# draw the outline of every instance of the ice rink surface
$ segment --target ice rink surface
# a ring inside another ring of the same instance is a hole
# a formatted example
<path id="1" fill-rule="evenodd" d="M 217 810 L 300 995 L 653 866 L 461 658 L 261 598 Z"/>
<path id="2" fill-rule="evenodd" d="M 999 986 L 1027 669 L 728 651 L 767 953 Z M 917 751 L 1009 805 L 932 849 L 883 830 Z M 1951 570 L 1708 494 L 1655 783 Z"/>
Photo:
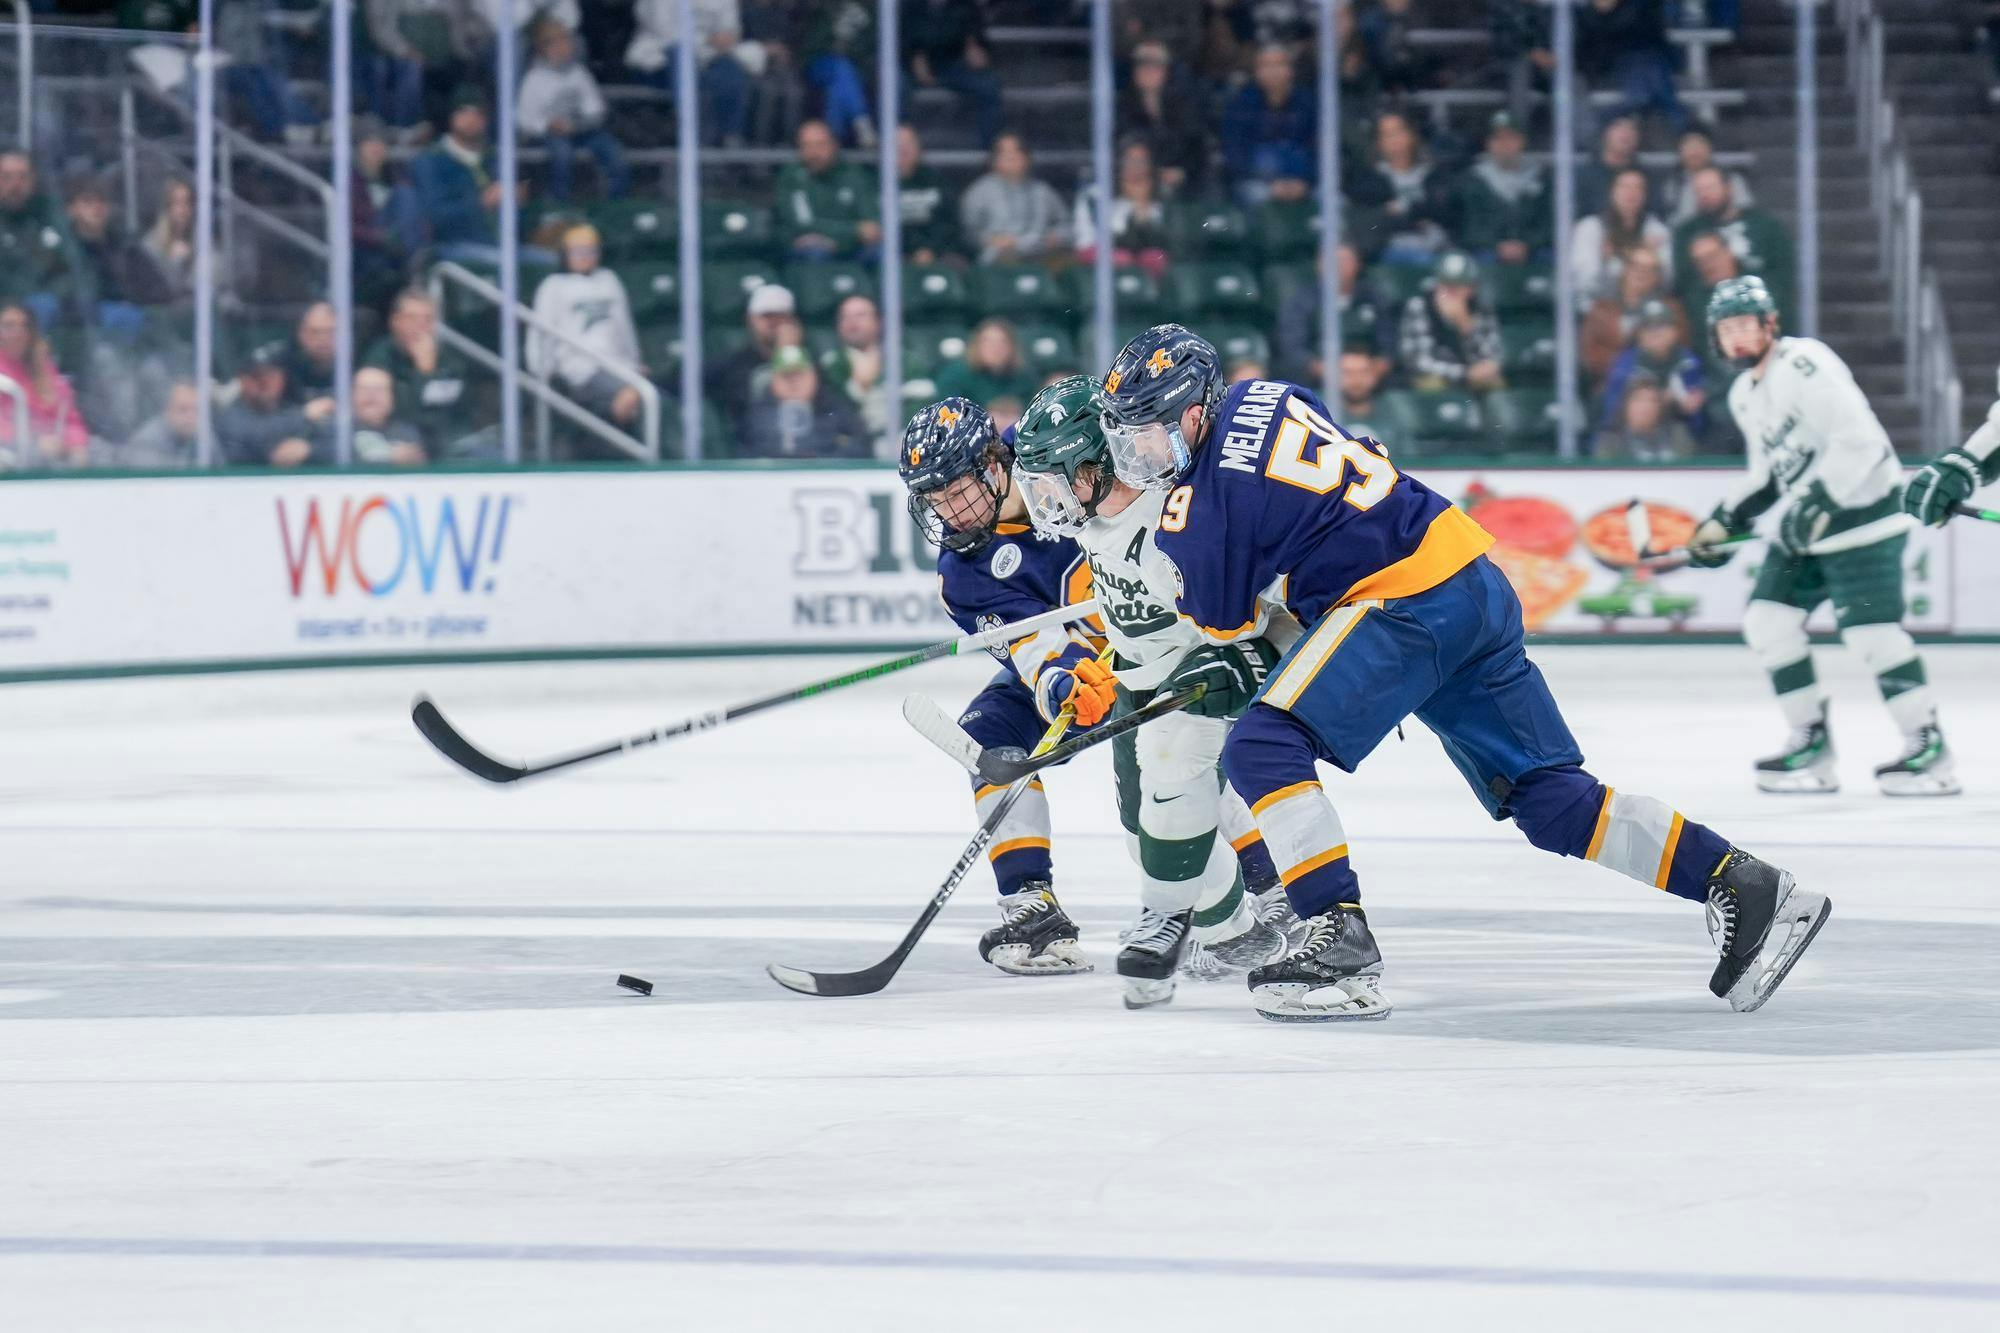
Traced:
<path id="1" fill-rule="evenodd" d="M 1240 985 L 1189 986 L 1164 1010 L 1123 1012 L 1109 965 L 1136 901 L 1100 750 L 1053 778 L 1058 886 L 1101 970 L 1091 977 L 1007 980 L 977 962 L 973 942 L 993 919 L 991 877 L 979 869 L 891 989 L 868 999 L 807 999 L 776 988 L 763 963 L 852 968 L 882 956 L 914 916 L 970 834 L 964 779 L 903 726 L 895 705 L 912 688 L 956 707 L 985 669 L 951 662 L 517 789 L 488 788 L 446 766 L 409 727 L 410 696 L 427 688 L 470 735 L 509 757 L 565 749 L 824 674 L 853 658 L 395 669 L 4 687 L 0 715 L 0 1327 L 9 1330 L 773 1329 L 1562 1328 L 2000 1328 L 2000 696 L 2000 648 L 1930 650 L 1965 797 L 1892 803 L 1867 778 L 1897 743 L 1867 681 L 1840 651 L 1823 652 L 1847 790 L 1834 797 L 1759 796 L 1747 768 L 1782 728 L 1743 649 L 1560 648 L 1538 652 L 1600 777 L 1663 797 L 1832 894 L 1836 912 L 1809 957 L 1765 1011 L 1737 1016 L 1705 991 L 1713 956 L 1699 909 L 1579 863 L 1553 861 L 1487 819 L 1421 727 L 1334 780 L 1398 1008 L 1384 1025 L 1278 1026 L 1256 1018 Z M 614 988 L 620 970 L 655 981 L 650 1000 Z"/>

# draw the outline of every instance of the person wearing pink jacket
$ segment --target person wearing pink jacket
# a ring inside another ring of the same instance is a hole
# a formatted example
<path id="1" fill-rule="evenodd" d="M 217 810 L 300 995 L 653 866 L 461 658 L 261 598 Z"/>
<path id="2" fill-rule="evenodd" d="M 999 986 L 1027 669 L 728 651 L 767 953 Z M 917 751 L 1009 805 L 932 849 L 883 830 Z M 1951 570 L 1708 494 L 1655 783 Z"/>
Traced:
<path id="1" fill-rule="evenodd" d="M 0 373 L 13 381 L 27 396 L 29 443 L 17 441 L 15 405 L 0 394 L 0 450 L 14 455 L 14 466 L 82 463 L 88 444 L 87 426 L 77 408 L 73 387 L 58 369 L 33 313 L 19 303 L 0 306 Z"/>

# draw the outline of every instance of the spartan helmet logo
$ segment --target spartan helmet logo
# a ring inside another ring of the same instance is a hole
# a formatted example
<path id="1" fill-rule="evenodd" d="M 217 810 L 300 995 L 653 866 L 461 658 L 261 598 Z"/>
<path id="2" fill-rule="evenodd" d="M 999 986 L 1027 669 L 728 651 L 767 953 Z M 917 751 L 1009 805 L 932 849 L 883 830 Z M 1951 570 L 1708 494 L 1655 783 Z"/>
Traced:
<path id="1" fill-rule="evenodd" d="M 940 409 L 938 413 L 938 421 L 947 428 L 955 426 L 963 415 L 958 409 L 946 406 Z"/>
<path id="2" fill-rule="evenodd" d="M 1164 373 L 1171 368 L 1171 362 L 1163 348 L 1157 348 L 1147 362 L 1147 369 L 1156 377 Z"/>
<path id="3" fill-rule="evenodd" d="M 1052 427 L 1062 424 L 1066 417 L 1066 412 L 1061 403 L 1053 404 L 1048 410 L 1045 419 L 1047 424 Z"/>

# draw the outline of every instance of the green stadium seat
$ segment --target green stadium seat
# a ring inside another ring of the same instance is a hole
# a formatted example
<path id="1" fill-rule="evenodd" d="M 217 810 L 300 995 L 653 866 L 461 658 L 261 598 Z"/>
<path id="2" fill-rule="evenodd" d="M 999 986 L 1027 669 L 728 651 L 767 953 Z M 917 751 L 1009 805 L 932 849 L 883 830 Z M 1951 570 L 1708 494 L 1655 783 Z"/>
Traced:
<path id="1" fill-rule="evenodd" d="M 1493 264 L 1488 267 L 1487 291 L 1492 304 L 1503 320 L 1511 314 L 1531 313 L 1546 314 L 1553 309 L 1555 295 L 1554 272 L 1547 264 Z"/>
<path id="2" fill-rule="evenodd" d="M 1436 452 L 1467 448 L 1480 441 L 1485 428 L 1485 419 L 1479 401 L 1471 396 L 1452 393 L 1397 390 L 1378 394 L 1377 403 L 1383 414 L 1394 414 L 1409 433 L 1410 452 Z"/>
<path id="3" fill-rule="evenodd" d="M 701 208 L 701 248 L 705 258 L 737 256 L 747 258 L 769 254 L 775 247 L 775 230 L 770 210 L 762 206 L 739 203 L 705 202 Z"/>
<path id="4" fill-rule="evenodd" d="M 607 254 L 616 262 L 664 261 L 675 258 L 678 241 L 678 216 L 674 205 L 663 200 L 618 199 L 595 202 L 586 209 L 588 217 L 601 233 Z"/>
<path id="5" fill-rule="evenodd" d="M 945 362 L 964 355 L 967 329 L 959 324 L 906 325 L 904 343 L 904 374 L 907 379 L 929 379 Z"/>
<path id="6" fill-rule="evenodd" d="M 1318 282 L 1314 263 L 1294 261 L 1264 264 L 1260 276 L 1262 297 L 1267 315 L 1274 319 L 1288 294 L 1297 289 L 1310 286 Z"/>
<path id="7" fill-rule="evenodd" d="M 1191 317 L 1206 317 L 1241 320 L 1262 318 L 1263 312 L 1262 289 L 1254 272 L 1246 264 L 1224 261 L 1176 265 L 1168 274 L 1165 286 L 1172 308 Z"/>
<path id="8" fill-rule="evenodd" d="M 1216 323 L 1197 327 L 1197 331 L 1210 340 L 1216 348 L 1225 371 L 1233 363 L 1244 360 L 1255 360 L 1269 367 L 1270 359 L 1270 344 L 1267 336 L 1259 327 L 1245 324 Z"/>
<path id="9" fill-rule="evenodd" d="M 1310 263 L 1318 252 L 1321 239 L 1317 204 L 1309 200 L 1293 202 L 1268 203 L 1258 209 L 1251 225 L 1258 251 L 1266 263 L 1301 262 Z"/>
<path id="10" fill-rule="evenodd" d="M 971 287 L 975 309 L 980 316 L 1056 315 L 1072 309 L 1075 301 L 1048 269 L 1035 264 L 990 264 L 973 269 Z"/>
<path id="11" fill-rule="evenodd" d="M 1167 317 L 1167 306 L 1161 283 L 1142 267 L 1122 265 L 1113 269 L 1114 312 L 1118 323 L 1134 322 L 1142 329 Z M 1070 297 L 1067 308 L 1086 321 L 1095 303 L 1095 275 L 1093 266 L 1081 265 L 1070 271 Z"/>
<path id="12" fill-rule="evenodd" d="M 746 261 L 704 263 L 702 274 L 702 303 L 709 319 L 741 324 L 749 294 L 758 286 L 780 281 L 779 269 L 764 261 Z"/>
<path id="13" fill-rule="evenodd" d="M 1486 400 L 1488 424 L 1502 444 L 1513 448 L 1552 441 L 1560 424 L 1556 397 L 1547 390 L 1517 388 L 1489 393 Z"/>
<path id="14" fill-rule="evenodd" d="M 1172 254 L 1178 260 L 1215 256 L 1239 257 L 1245 253 L 1252 240 L 1249 222 L 1240 210 L 1226 203 L 1183 202 L 1167 205 L 1166 222 Z"/>
<path id="15" fill-rule="evenodd" d="M 1017 330 L 1017 339 L 1025 359 L 1038 374 L 1045 375 L 1058 372 L 1069 373 L 1079 371 L 1082 365 L 1076 340 L 1068 329 L 1055 325 L 1024 325 Z"/>
<path id="16" fill-rule="evenodd" d="M 1410 297 L 1422 291 L 1429 280 L 1428 266 L 1382 264 L 1370 269 L 1367 275 L 1389 304 L 1390 309 L 1400 311 Z"/>
<path id="17" fill-rule="evenodd" d="M 968 307 L 967 284 L 957 269 L 943 265 L 904 264 L 903 269 L 902 298 L 906 320 L 944 317 L 956 320 L 964 317 Z"/>
<path id="18" fill-rule="evenodd" d="M 678 324 L 680 296 L 679 267 L 676 262 L 621 263 L 616 270 L 625 287 L 635 323 L 641 325 L 664 322 Z"/>
<path id="19" fill-rule="evenodd" d="M 1421 453 L 1421 415 L 1408 393 L 1380 392 L 1366 414 L 1349 411 L 1336 413 L 1339 424 L 1353 436 L 1374 438 L 1389 449 L 1393 457 L 1405 457 Z"/>
<path id="20" fill-rule="evenodd" d="M 874 275 L 858 265 L 841 263 L 803 263 L 794 265 L 788 270 L 786 282 L 796 298 L 800 317 L 807 322 L 830 320 L 839 304 L 849 296 L 859 294 L 874 297 L 876 293 Z"/>
<path id="21" fill-rule="evenodd" d="M 1502 367 L 1510 382 L 1518 385 L 1543 384 L 1553 381 L 1556 365 L 1556 331 L 1552 322 L 1523 318 L 1517 323 L 1501 325 Z"/>

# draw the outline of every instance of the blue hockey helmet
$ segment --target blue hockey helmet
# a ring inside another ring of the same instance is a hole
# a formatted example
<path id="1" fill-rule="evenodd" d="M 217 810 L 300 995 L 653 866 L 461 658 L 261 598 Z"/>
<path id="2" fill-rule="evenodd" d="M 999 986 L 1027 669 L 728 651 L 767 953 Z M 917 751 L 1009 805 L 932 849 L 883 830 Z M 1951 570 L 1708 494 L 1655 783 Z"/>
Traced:
<path id="1" fill-rule="evenodd" d="M 1192 405 L 1212 411 L 1222 385 L 1220 361 L 1214 345 L 1179 324 L 1159 324 L 1132 338 L 1120 351 L 1094 397 L 1117 476 L 1129 485 L 1155 489 L 1165 488 L 1191 461 L 1192 447 L 1179 428 L 1184 411 Z"/>
<path id="2" fill-rule="evenodd" d="M 1001 502 L 1008 492 L 1011 457 L 986 409 L 963 397 L 949 397 L 921 409 L 906 425 L 898 458 L 899 474 L 908 491 L 908 507 L 913 518 L 932 544 L 962 554 L 974 553 L 990 541 L 997 527 Z"/>

